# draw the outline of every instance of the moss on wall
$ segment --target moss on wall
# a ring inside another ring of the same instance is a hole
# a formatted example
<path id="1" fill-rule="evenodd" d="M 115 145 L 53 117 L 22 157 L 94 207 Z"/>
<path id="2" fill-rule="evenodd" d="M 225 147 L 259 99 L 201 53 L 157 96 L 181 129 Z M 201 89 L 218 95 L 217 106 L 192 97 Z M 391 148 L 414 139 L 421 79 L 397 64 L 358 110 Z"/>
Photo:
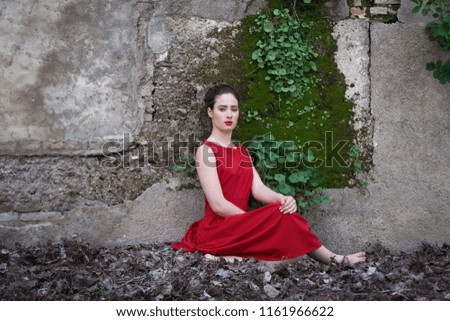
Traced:
<path id="1" fill-rule="evenodd" d="M 233 38 L 221 53 L 217 63 L 206 68 L 201 75 L 205 83 L 227 83 L 235 87 L 241 95 L 241 109 L 240 124 L 236 130 L 234 139 L 243 143 L 249 141 L 256 135 L 271 133 L 279 140 L 292 140 L 305 151 L 310 147 L 318 159 L 324 161 L 318 168 L 324 179 L 324 186 L 329 187 L 342 187 L 348 185 L 348 180 L 355 175 L 343 162 L 336 162 L 340 154 L 346 160 L 346 153 L 351 147 L 355 134 L 351 126 L 353 104 L 345 99 L 345 81 L 334 60 L 334 54 L 337 49 L 336 42 L 331 35 L 333 26 L 325 16 L 323 0 L 317 0 L 307 6 L 301 1 L 296 2 L 296 11 L 299 19 L 314 22 L 314 26 L 309 31 L 309 36 L 319 55 L 315 60 L 321 81 L 307 93 L 301 101 L 295 102 L 293 106 L 289 106 L 269 91 L 269 82 L 264 79 L 265 71 L 257 68 L 256 64 L 252 64 L 251 54 L 256 47 L 257 35 L 249 34 L 249 27 L 254 23 L 255 17 L 251 16 L 244 19 L 238 31 L 232 29 L 216 34 L 221 38 L 234 34 Z M 287 8 L 293 10 L 292 1 L 270 0 L 268 10 Z M 347 144 L 338 152 L 330 153 L 332 149 L 339 141 L 347 141 Z M 332 132 L 333 141 L 330 141 L 331 133 L 326 136 L 326 132 Z"/>

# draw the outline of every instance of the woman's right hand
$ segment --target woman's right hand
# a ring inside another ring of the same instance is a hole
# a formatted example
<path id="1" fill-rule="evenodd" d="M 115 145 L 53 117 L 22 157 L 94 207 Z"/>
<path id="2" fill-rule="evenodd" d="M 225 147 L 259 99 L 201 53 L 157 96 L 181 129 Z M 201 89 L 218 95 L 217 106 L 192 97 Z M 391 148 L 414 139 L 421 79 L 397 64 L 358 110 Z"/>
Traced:
<path id="1" fill-rule="evenodd" d="M 295 199 L 292 196 L 288 195 L 282 195 L 281 199 L 280 200 L 281 205 L 279 208 L 280 211 L 284 214 L 292 214 L 296 212 L 297 210 L 297 203 Z"/>

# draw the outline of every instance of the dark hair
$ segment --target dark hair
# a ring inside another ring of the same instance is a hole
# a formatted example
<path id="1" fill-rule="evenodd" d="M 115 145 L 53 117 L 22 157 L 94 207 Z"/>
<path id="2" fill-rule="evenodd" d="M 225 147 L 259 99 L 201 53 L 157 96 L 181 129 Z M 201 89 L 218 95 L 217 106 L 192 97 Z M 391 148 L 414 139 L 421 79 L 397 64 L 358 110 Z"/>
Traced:
<path id="1" fill-rule="evenodd" d="M 220 95 L 229 93 L 233 95 L 239 103 L 240 101 L 239 96 L 236 90 L 232 87 L 228 85 L 224 84 L 220 84 L 214 86 L 209 89 L 205 95 L 204 100 L 206 110 L 209 106 L 212 110 L 213 109 L 216 99 Z"/>

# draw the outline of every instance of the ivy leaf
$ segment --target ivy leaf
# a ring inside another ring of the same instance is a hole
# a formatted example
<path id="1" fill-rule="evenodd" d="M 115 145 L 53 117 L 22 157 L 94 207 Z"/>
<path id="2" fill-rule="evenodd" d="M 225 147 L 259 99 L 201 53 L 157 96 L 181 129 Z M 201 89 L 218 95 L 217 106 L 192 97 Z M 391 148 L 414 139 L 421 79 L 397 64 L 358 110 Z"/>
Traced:
<path id="1" fill-rule="evenodd" d="M 275 174 L 274 177 L 275 180 L 280 183 L 284 183 L 286 178 L 284 174 Z"/>
<path id="2" fill-rule="evenodd" d="M 282 164 L 286 163 L 286 157 L 279 157 L 278 159 L 278 163 Z"/>
<path id="3" fill-rule="evenodd" d="M 292 194 L 292 192 L 293 188 L 290 186 L 284 183 L 280 183 L 277 188 L 278 191 L 283 194 Z"/>
<path id="4" fill-rule="evenodd" d="M 314 161 L 315 159 L 315 157 L 312 151 L 310 150 L 308 150 L 306 158 L 307 162 L 311 162 L 310 163 Z"/>
<path id="5" fill-rule="evenodd" d="M 275 16 L 279 16 L 281 13 L 282 12 L 278 9 L 275 9 L 273 12 L 273 13 Z"/>
<path id="6" fill-rule="evenodd" d="M 292 174 L 288 178 L 291 183 L 299 183 L 299 182 L 303 183 L 307 183 L 309 179 L 308 174 L 306 171 L 297 171 Z"/>
<path id="7" fill-rule="evenodd" d="M 254 52 L 253 50 L 252 57 L 253 60 L 257 60 L 258 58 L 261 54 L 261 52 L 259 50 L 255 50 Z"/>
<path id="8" fill-rule="evenodd" d="M 301 209 L 306 210 L 308 209 L 308 204 L 304 201 L 298 201 L 298 204 Z"/>
<path id="9" fill-rule="evenodd" d="M 266 21 L 264 24 L 264 31 L 267 33 L 271 33 L 273 30 L 273 28 L 271 24 L 269 24 L 271 23 Z"/>
<path id="10" fill-rule="evenodd" d="M 288 161 L 286 162 L 290 162 L 292 163 L 296 161 L 296 155 L 298 154 L 294 153 L 289 153 L 287 156 L 286 160 Z"/>
<path id="11" fill-rule="evenodd" d="M 320 199 L 321 203 L 324 204 L 329 204 L 331 201 L 331 199 L 328 194 L 324 194 L 326 195 L 322 195 Z"/>
<path id="12" fill-rule="evenodd" d="M 426 64 L 426 69 L 429 71 L 431 71 L 435 69 L 436 67 L 436 66 L 435 62 L 431 62 Z"/>
<path id="13" fill-rule="evenodd" d="M 268 56 L 267 54 L 267 58 L 271 61 L 275 60 L 276 58 L 276 52 L 272 51 L 269 51 Z"/>
<path id="14" fill-rule="evenodd" d="M 412 11 L 414 13 L 420 12 L 419 11 L 421 7 L 420 5 L 415 7 L 414 7 Z"/>

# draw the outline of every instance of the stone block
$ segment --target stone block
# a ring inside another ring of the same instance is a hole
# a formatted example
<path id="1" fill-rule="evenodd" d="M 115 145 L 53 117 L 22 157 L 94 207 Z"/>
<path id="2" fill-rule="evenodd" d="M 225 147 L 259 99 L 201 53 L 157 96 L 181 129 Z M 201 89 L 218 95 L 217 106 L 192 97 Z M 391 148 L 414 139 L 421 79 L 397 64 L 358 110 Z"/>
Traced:
<path id="1" fill-rule="evenodd" d="M 342 20 L 349 17 L 349 7 L 346 0 L 333 0 L 325 3 L 325 5 L 329 13 L 331 20 L 336 21 Z"/>
<path id="2" fill-rule="evenodd" d="M 204 196 L 201 190 L 197 189 L 188 189 L 176 190 L 179 185 L 179 180 L 172 180 L 168 183 L 158 183 L 149 188 L 134 201 L 128 204 L 127 217 L 114 232 L 110 237 L 117 243 L 132 243 L 162 241 L 179 241 L 192 223 L 203 217 L 204 205 Z"/>
<path id="3" fill-rule="evenodd" d="M 45 221 L 50 220 L 59 219 L 63 217 L 63 214 L 60 212 L 36 212 L 34 213 L 21 213 L 20 216 L 20 221 L 27 222 Z"/>
<path id="4" fill-rule="evenodd" d="M 374 4 L 377 5 L 383 5 L 396 4 L 400 4 L 401 1 L 399 0 L 374 0 Z"/>
<path id="5" fill-rule="evenodd" d="M 2 109 L 0 120 L 0 153 L 16 155 L 71 154 L 99 154 L 104 143 L 121 136 L 124 132 L 137 133 L 143 121 L 143 105 L 141 96 L 138 91 L 142 69 L 137 39 L 137 13 L 133 2 L 116 0 L 106 2 L 96 1 L 5 1 L 1 2 L 0 33 L 0 68 L 2 72 L 0 79 L 0 105 Z"/>
<path id="6" fill-rule="evenodd" d="M 365 14 L 365 10 L 363 8 L 353 7 L 351 9 L 351 14 L 354 15 L 363 15 Z"/>
<path id="7" fill-rule="evenodd" d="M 356 110 L 355 111 L 356 114 L 369 109 L 370 93 L 370 82 L 368 70 L 370 60 L 369 53 L 369 22 L 365 19 L 347 19 L 336 24 L 333 32 L 333 36 L 337 41 L 338 50 L 335 55 L 335 59 L 338 66 L 345 77 L 345 82 L 347 86 L 346 93 L 346 99 L 354 101 Z"/>
<path id="8" fill-rule="evenodd" d="M 399 21 L 405 23 L 411 23 L 425 25 L 429 22 L 433 20 L 432 13 L 430 12 L 425 16 L 422 15 L 421 11 L 417 13 L 413 13 L 412 11 L 416 4 L 409 0 L 402 0 L 401 5 L 398 11 L 397 16 Z"/>
<path id="9" fill-rule="evenodd" d="M 362 0 L 354 0 L 353 2 L 353 6 L 358 7 L 358 6 L 361 7 L 362 5 Z"/>
<path id="10" fill-rule="evenodd" d="M 4 213 L 0 213 L 0 222 L 9 222 L 18 221 L 19 217 L 18 213 L 14 212 L 2 212 Z"/>
<path id="11" fill-rule="evenodd" d="M 7 200 L 5 200 L 0 203 L 0 213 L 13 211 L 14 209 L 13 204 L 12 206 L 11 201 Z"/>
<path id="12" fill-rule="evenodd" d="M 228 1 L 195 0 L 194 0 L 170 0 L 161 2 L 164 7 L 166 12 L 172 15 L 193 16 L 221 21 L 235 21 L 240 20 L 248 14 L 253 14 L 260 10 L 264 9 L 266 5 L 265 1 L 258 0 L 254 1 L 250 0 Z"/>
<path id="13" fill-rule="evenodd" d="M 370 10 L 370 14 L 373 15 L 384 15 L 388 14 L 388 8 L 386 7 L 371 7 Z"/>

